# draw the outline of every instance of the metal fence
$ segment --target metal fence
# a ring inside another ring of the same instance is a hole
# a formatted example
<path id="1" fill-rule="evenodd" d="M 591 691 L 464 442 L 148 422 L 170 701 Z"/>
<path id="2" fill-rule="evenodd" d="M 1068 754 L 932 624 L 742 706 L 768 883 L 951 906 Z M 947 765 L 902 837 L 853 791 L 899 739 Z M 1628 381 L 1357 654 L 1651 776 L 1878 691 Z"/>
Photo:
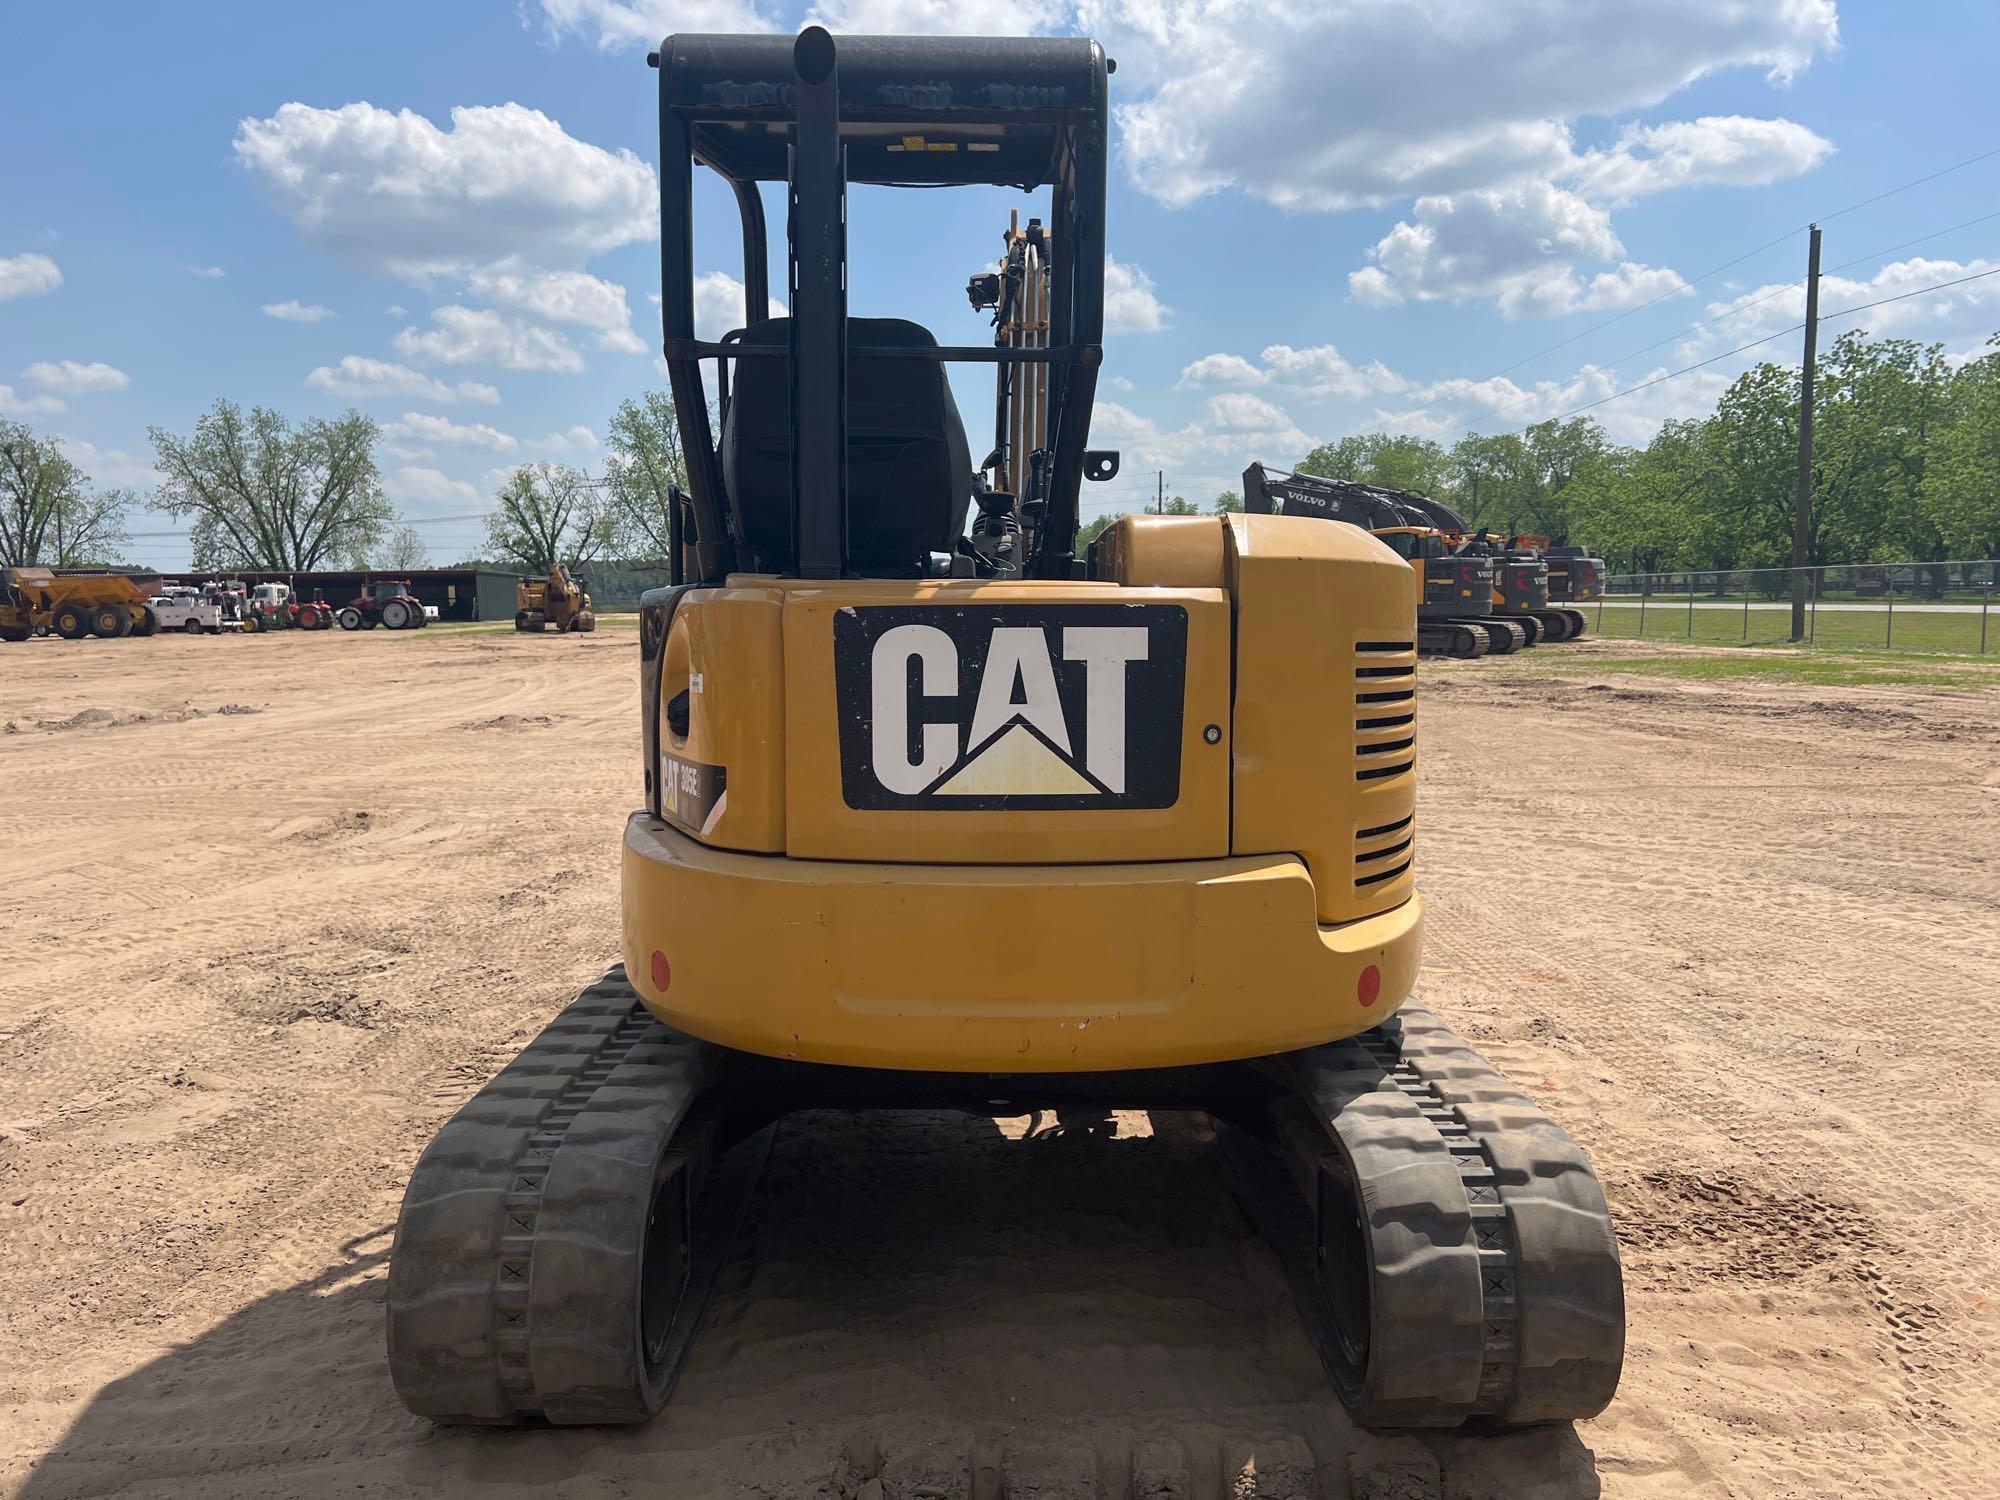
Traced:
<path id="1" fill-rule="evenodd" d="M 601 560 L 579 565 L 576 571 L 582 575 L 596 611 L 602 613 L 637 611 L 641 594 L 648 590 L 667 586 L 672 581 L 668 563 L 621 560 Z"/>
<path id="2" fill-rule="evenodd" d="M 1804 599 L 1803 640 L 1813 644 L 1974 655 L 2000 651 L 2000 613 L 1993 608 L 2000 585 L 2000 560 L 1757 569 L 1712 570 L 1616 575 L 1607 580 L 1604 599 L 1592 608 L 1597 633 L 1606 637 L 1779 644 L 1793 638 L 1793 599 Z"/>

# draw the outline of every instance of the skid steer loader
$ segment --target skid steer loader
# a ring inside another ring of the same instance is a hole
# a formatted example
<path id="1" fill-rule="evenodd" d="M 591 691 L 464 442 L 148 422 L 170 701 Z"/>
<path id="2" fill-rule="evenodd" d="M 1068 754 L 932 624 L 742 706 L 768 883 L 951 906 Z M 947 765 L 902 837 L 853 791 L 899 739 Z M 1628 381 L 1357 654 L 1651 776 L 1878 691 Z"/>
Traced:
<path id="1" fill-rule="evenodd" d="M 1415 883 L 1415 579 L 1406 561 L 1358 528 L 1283 515 L 1123 519 L 1085 561 L 1075 555 L 1079 486 L 1116 463 L 1086 450 L 1103 332 L 1108 59 L 1088 38 L 834 38 L 812 26 L 796 37 L 675 35 L 659 49 L 664 349 L 689 479 L 671 514 L 673 585 L 644 597 L 640 647 L 645 802 L 624 826 L 622 956 L 437 1133 L 414 1170 L 397 1227 L 388 1287 L 389 1365 L 409 1408 L 442 1422 L 636 1423 L 664 1405 L 779 1119 L 804 1109 L 1121 1107 L 1207 1110 L 1215 1119 L 1244 1202 L 1271 1239 L 1341 1400 L 1374 1425 L 1530 1424 L 1595 1414 L 1613 1395 L 1623 1353 L 1622 1287 L 1616 1246 L 1597 1179 L 1571 1139 L 1410 996 L 1424 921 Z M 847 314 L 846 184 L 1046 188 L 1047 337 L 951 346 L 904 319 Z M 745 326 L 715 341 L 696 333 L 691 205 L 697 163 L 734 189 L 744 253 Z M 943 366 L 965 360 L 1004 371 L 1001 451 L 976 471 Z M 785 184 L 789 316 L 770 318 L 761 183 Z M 720 369 L 713 426 L 703 361 Z"/>

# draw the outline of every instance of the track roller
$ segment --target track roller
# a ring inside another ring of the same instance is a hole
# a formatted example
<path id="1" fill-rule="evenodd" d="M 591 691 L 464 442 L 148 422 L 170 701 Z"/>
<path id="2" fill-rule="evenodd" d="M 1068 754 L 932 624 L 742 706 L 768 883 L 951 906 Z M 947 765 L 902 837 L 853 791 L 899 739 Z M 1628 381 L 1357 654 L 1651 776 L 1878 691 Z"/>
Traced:
<path id="1" fill-rule="evenodd" d="M 396 1390 L 411 1410 L 441 1422 L 498 1424 L 537 1414 L 557 1424 L 639 1422 L 655 1414 L 666 1400 L 761 1168 L 768 1130 L 720 1158 L 720 1123 L 703 1115 L 702 1096 L 721 1073 L 726 1054 L 670 1030 L 645 1012 L 619 966 L 590 987 L 437 1133 L 415 1169 L 398 1222 L 387 1288 L 389 1364 Z"/>
<path id="2" fill-rule="evenodd" d="M 1239 1128 L 1221 1132 L 1245 1206 L 1276 1247 L 1302 1314 L 1337 1391 L 1358 1420 L 1369 1425 L 1447 1427 L 1474 1420 L 1510 1426 L 1586 1418 L 1603 1409 L 1615 1392 L 1623 1357 L 1623 1277 L 1602 1190 L 1581 1151 L 1559 1127 L 1427 1011 L 1407 1004 L 1396 1017 L 1361 1037 L 1272 1060 L 1287 1093 L 1270 1111 L 1277 1152 Z"/>

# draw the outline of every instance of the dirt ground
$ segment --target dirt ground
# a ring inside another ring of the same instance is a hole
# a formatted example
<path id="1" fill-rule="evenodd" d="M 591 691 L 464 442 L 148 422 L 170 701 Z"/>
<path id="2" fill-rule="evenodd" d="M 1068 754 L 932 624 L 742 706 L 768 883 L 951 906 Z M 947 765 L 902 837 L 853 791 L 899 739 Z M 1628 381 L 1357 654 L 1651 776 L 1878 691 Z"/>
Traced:
<path id="1" fill-rule="evenodd" d="M 1198 1118 L 1124 1116 L 1116 1140 L 1065 1132 L 1050 1121 L 967 1122 L 914 1115 L 796 1119 L 782 1130 L 753 1216 L 668 1413 L 643 1431 L 436 1432 L 398 1406 L 381 1352 L 384 1261 L 402 1184 L 427 1135 L 616 952 L 616 839 L 640 788 L 634 636 L 608 629 L 588 639 L 443 632 L 0 646 L 0 1491 L 13 1495 L 843 1496 L 1665 1496 L 1992 1495 L 2000 1452 L 2000 1186 L 1987 1177 L 2000 1120 L 2000 689 L 1822 688 L 1595 673 L 1553 677 L 1524 661 L 1425 667 L 1419 875 L 1432 907 L 1423 997 L 1551 1110 L 1594 1156 L 1620 1226 L 1631 1310 L 1625 1382 L 1606 1415 L 1574 1429 L 1396 1438 L 1356 1432 L 1327 1393 L 1274 1262 L 1240 1219 Z"/>

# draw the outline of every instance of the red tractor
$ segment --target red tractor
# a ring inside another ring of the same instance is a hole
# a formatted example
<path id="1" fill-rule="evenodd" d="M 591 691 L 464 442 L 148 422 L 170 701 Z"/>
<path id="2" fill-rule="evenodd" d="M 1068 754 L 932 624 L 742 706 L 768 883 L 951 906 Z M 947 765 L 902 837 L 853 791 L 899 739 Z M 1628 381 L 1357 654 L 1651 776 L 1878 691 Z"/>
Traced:
<path id="1" fill-rule="evenodd" d="M 289 585 L 278 583 L 262 583 L 251 590 L 243 612 L 243 630 L 248 633 L 290 628 L 313 630 L 329 628 L 333 622 L 332 608 L 320 600 L 305 602 L 296 599 Z"/>
<path id="2" fill-rule="evenodd" d="M 378 580 L 368 585 L 366 592 L 340 609 L 337 618 L 342 630 L 355 631 L 380 625 L 392 630 L 422 628 L 428 621 L 427 609 L 414 594 L 408 580 Z"/>

